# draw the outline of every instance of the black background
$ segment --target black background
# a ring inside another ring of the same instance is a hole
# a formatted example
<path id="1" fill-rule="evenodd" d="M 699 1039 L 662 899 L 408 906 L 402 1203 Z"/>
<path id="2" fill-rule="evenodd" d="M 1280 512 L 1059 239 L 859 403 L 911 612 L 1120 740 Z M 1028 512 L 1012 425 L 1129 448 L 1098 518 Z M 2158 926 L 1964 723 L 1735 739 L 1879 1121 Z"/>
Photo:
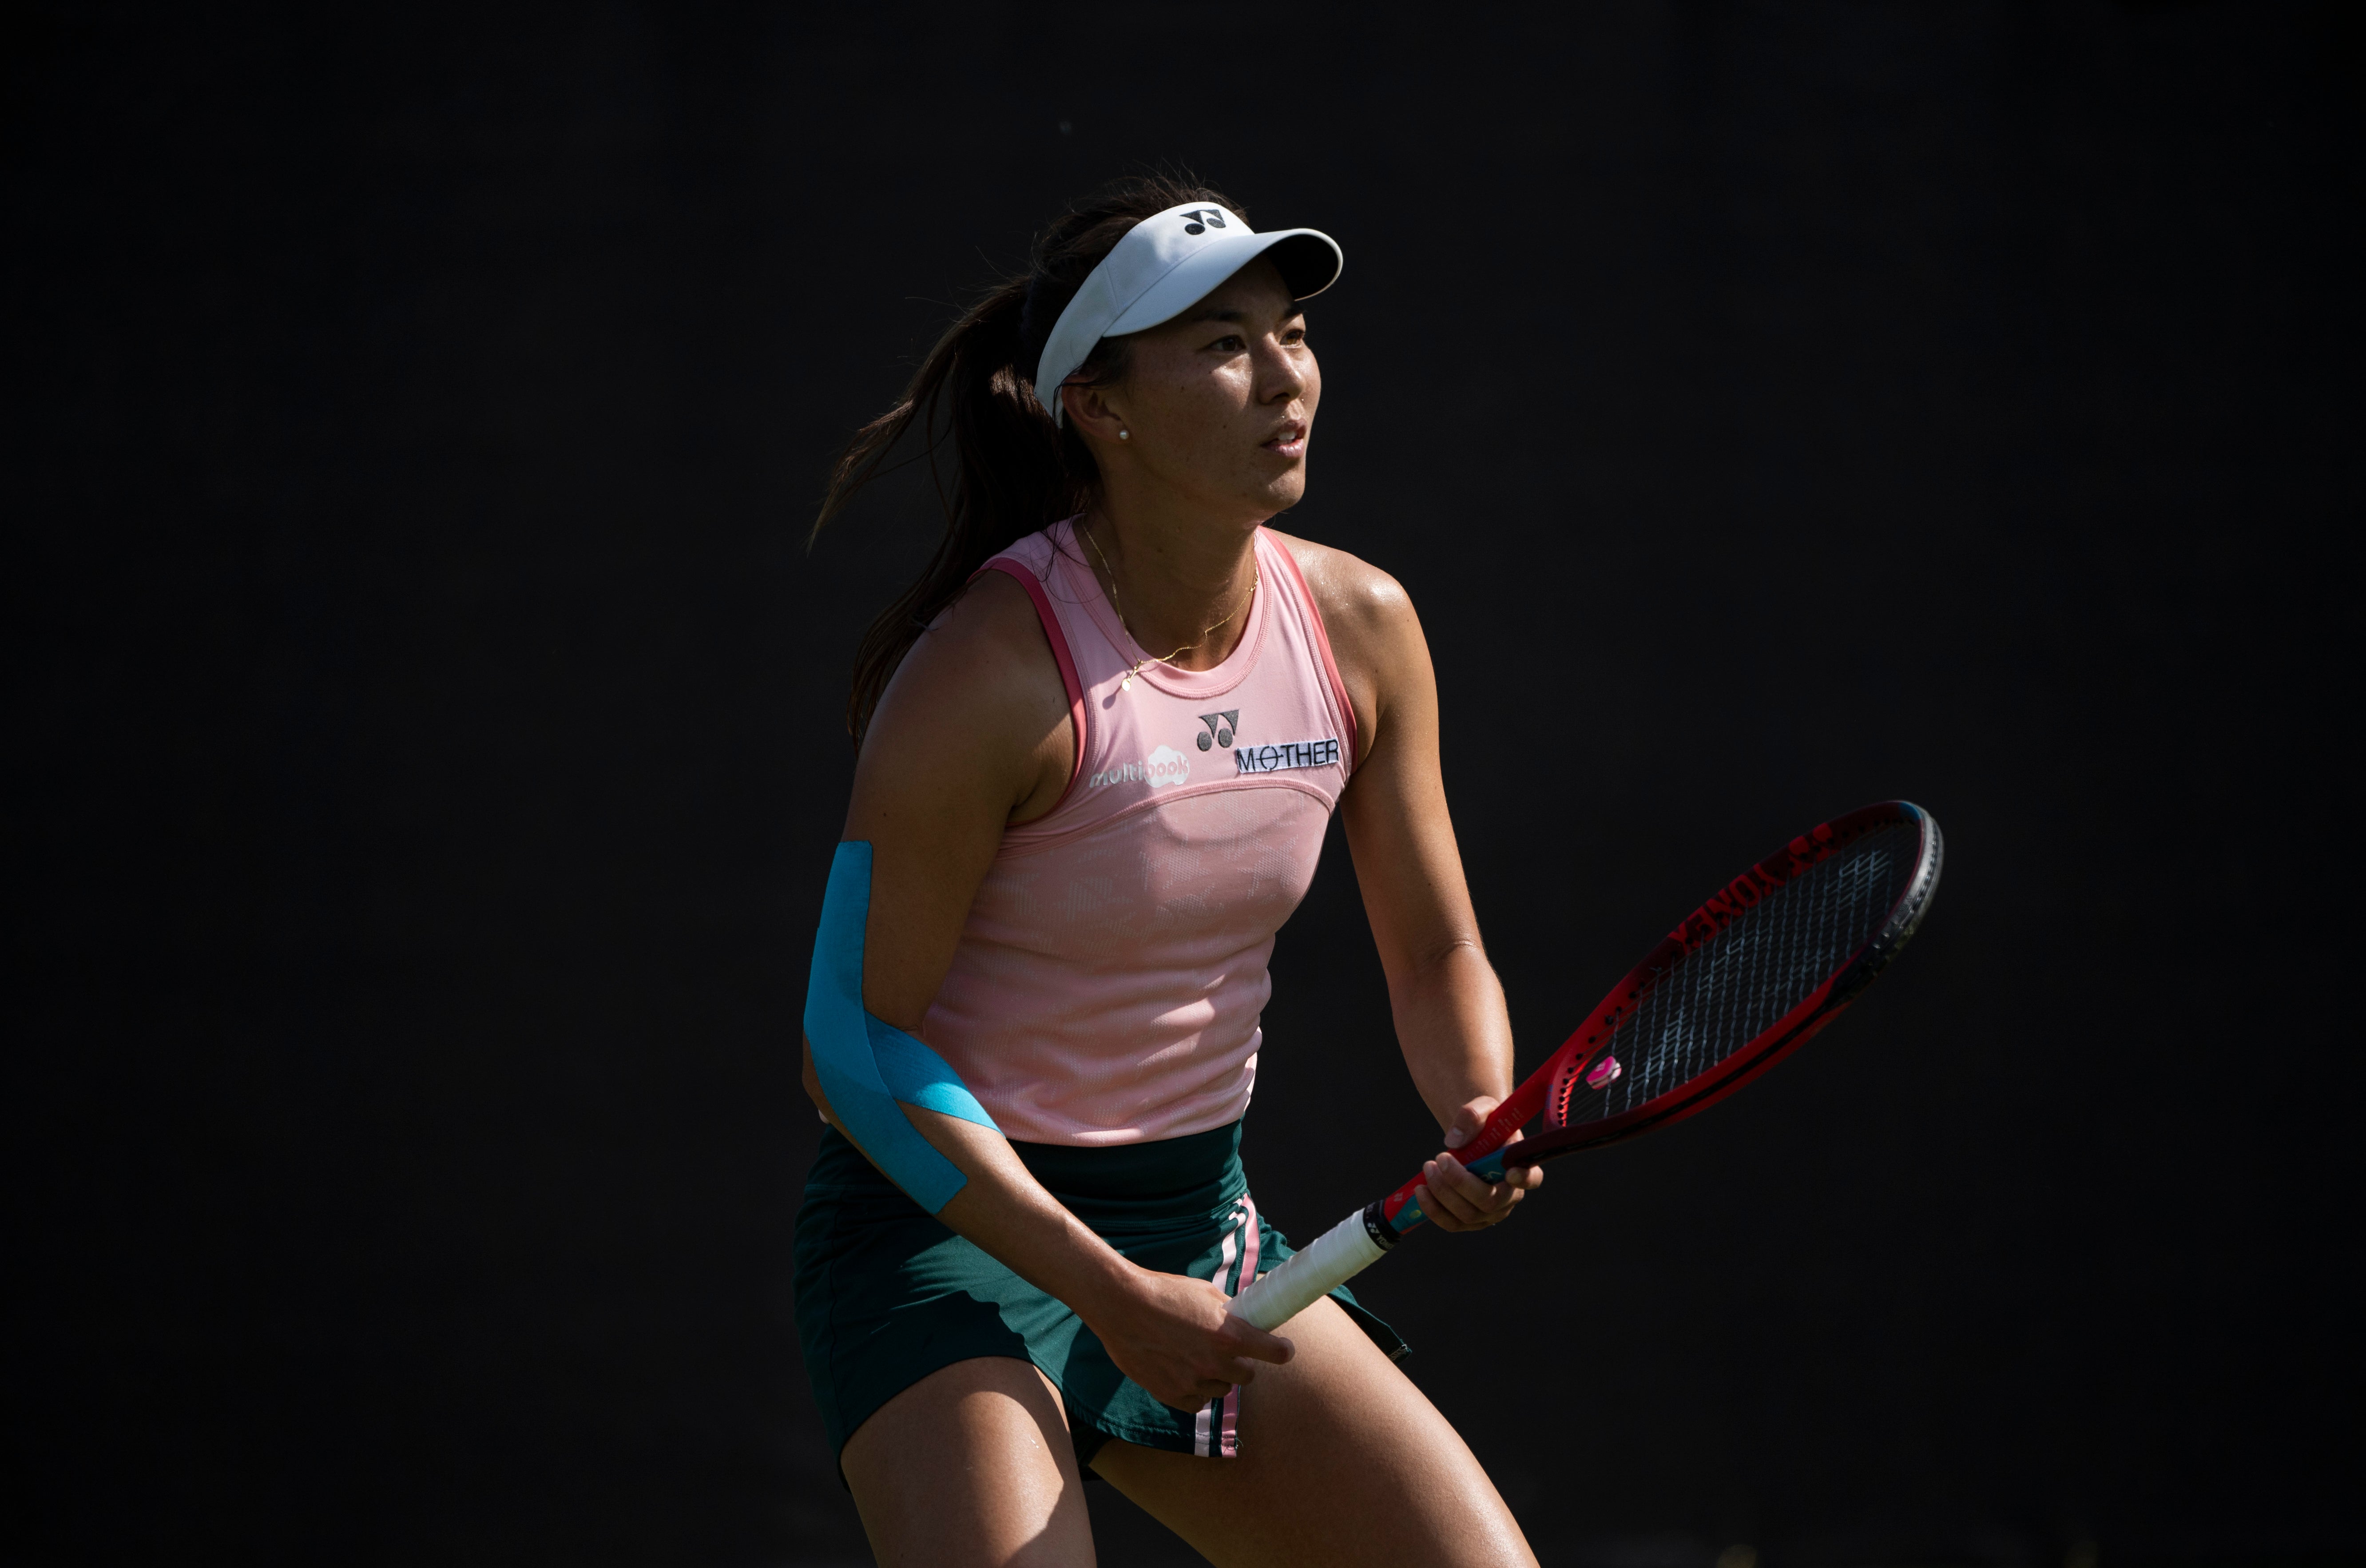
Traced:
<path id="1" fill-rule="evenodd" d="M 1309 501 L 1284 524 L 1396 573 L 1425 615 L 1444 688 L 1447 778 L 1481 915 L 1532 1062 L 1668 924 L 1740 866 L 1842 808 L 1904 795 L 1938 815 L 1952 853 L 1932 920 L 1883 987 L 1763 1087 L 1664 1136 L 1566 1167 L 1508 1233 L 1414 1247 L 1365 1292 L 1417 1346 L 1409 1370 L 1469 1437 L 1549 1563 L 1684 1568 L 1736 1541 L 1788 1563 L 2122 1562 L 2351 1549 L 2360 1540 L 2351 874 L 2359 462 L 2360 32 L 2355 6 L 2093 4 L 1268 7 L 1212 5 L 16 9 L 7 24 L 8 724 L 6 1074 L 12 1558 L 826 1563 L 863 1559 L 794 1348 L 787 1239 L 813 1137 L 791 1051 L 814 919 L 851 766 L 838 721 L 853 641 L 933 533 L 922 483 L 886 486 L 809 554 L 804 532 L 833 446 L 889 400 L 938 327 L 1064 198 L 1128 168 L 1188 163 L 1267 224 L 1328 229 L 1349 265 L 1312 318 L 1327 384 Z M 1337 847 L 1280 944 L 1249 1160 L 1266 1209 L 1302 1237 L 1398 1179 L 1434 1136 L 1400 1066 L 1350 872 Z M 1107 1562 L 1163 1561 L 1157 1530 L 1096 1486 Z"/>

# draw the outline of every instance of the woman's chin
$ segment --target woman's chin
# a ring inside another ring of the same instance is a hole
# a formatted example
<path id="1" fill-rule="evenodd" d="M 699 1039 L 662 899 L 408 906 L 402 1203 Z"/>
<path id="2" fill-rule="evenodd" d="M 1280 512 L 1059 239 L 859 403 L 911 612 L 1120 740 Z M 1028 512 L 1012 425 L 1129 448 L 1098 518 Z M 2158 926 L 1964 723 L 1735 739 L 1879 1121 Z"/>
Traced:
<path id="1" fill-rule="evenodd" d="M 1263 488 L 1261 500 L 1274 511 L 1279 511 L 1300 503 L 1307 488 L 1303 461 L 1293 465 L 1290 470 L 1277 477 Z"/>

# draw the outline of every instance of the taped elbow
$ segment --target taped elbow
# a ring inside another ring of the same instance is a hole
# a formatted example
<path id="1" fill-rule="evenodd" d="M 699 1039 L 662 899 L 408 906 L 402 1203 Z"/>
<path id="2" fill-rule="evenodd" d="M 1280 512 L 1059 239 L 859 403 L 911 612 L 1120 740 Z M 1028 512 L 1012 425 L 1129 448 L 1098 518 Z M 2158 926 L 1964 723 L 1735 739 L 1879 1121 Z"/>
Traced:
<path id="1" fill-rule="evenodd" d="M 869 1013 L 862 1004 L 863 953 L 872 877 L 872 845 L 866 841 L 841 841 L 833 861 L 815 952 L 805 1016 L 807 1090 L 823 1115 L 860 1146 L 868 1158 L 926 1210 L 936 1213 L 966 1184 L 967 1177 L 921 1135 L 904 1112 L 903 1105 L 918 1106 L 997 1130 L 996 1124 L 944 1060 L 921 1042 Z"/>

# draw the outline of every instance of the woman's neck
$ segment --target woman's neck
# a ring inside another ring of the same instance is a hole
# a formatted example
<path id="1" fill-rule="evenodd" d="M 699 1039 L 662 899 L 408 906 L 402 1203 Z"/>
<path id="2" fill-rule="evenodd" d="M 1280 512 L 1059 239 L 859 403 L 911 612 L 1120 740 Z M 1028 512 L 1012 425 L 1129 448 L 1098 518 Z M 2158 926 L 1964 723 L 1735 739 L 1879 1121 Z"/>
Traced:
<path id="1" fill-rule="evenodd" d="M 1141 653 L 1188 671 L 1211 669 L 1230 656 L 1244 637 L 1257 576 L 1252 545 L 1257 524 L 1210 524 L 1205 517 L 1166 516 L 1158 509 L 1112 507 L 1104 497 L 1078 523 L 1087 536 L 1081 551 Z"/>

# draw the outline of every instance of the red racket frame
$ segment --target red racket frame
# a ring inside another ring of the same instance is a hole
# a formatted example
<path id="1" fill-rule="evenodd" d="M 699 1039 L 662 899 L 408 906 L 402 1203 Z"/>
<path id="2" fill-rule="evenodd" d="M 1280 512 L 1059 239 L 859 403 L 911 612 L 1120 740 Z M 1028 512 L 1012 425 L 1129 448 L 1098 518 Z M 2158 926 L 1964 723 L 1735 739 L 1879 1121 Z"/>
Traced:
<path id="1" fill-rule="evenodd" d="M 1544 1113 L 1547 1127 L 1505 1153 L 1504 1165 L 1528 1165 L 1615 1142 L 1691 1116 L 1735 1091 L 1820 1032 L 1867 987 L 1913 935 L 1936 887 L 1944 851 L 1938 827 L 1930 815 L 1908 801 L 1889 801 L 1865 807 L 1819 826 L 1742 874 L 1686 918 L 1614 987 L 1555 1053 L 1496 1108 L 1475 1139 L 1455 1154 L 1467 1168 L 1500 1150 L 1527 1122 Z M 1678 960 L 1701 946 L 1773 891 L 1873 829 L 1912 822 L 1921 829 L 1918 861 L 1881 929 L 1824 983 L 1773 1025 L 1717 1066 L 1619 1114 L 1573 1128 L 1562 1124 L 1572 1089 L 1611 1041 L 1619 1021 L 1640 1004 Z M 1418 1175 L 1377 1206 L 1393 1232 L 1402 1211 L 1425 1179 Z"/>

